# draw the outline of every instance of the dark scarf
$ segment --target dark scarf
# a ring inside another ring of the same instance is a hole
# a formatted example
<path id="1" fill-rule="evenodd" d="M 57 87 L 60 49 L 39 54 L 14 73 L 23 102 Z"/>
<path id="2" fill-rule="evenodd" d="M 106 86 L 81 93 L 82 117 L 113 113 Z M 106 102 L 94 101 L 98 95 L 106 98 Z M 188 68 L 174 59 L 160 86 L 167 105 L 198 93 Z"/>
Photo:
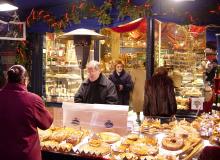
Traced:
<path id="1" fill-rule="evenodd" d="M 102 75 L 100 74 L 98 79 L 93 82 L 89 81 L 88 91 L 87 98 L 87 103 L 93 104 L 96 103 L 96 104 L 103 103 L 101 101 L 99 89 L 99 83 L 101 79 Z"/>

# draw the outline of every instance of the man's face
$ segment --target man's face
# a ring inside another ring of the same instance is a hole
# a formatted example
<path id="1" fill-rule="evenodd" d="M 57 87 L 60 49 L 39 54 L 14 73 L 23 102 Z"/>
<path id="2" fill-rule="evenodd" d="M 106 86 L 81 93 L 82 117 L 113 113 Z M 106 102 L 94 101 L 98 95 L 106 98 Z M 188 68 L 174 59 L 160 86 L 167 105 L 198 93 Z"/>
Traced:
<path id="1" fill-rule="evenodd" d="M 91 82 L 92 82 L 98 79 L 99 76 L 101 72 L 100 70 L 97 70 L 93 68 L 88 67 L 90 68 L 87 68 L 88 77 Z"/>
<path id="2" fill-rule="evenodd" d="M 123 69 L 123 65 L 121 64 L 117 64 L 116 67 L 116 72 L 121 73 Z"/>

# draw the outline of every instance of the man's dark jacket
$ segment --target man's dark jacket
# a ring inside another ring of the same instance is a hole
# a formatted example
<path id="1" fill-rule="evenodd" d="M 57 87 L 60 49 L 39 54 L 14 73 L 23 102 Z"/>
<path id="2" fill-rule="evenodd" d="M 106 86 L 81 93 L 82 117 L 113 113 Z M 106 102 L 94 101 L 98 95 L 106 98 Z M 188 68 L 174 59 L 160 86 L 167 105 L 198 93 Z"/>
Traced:
<path id="1" fill-rule="evenodd" d="M 118 98 L 115 86 L 114 85 L 107 77 L 102 74 L 100 74 L 99 79 L 94 82 L 89 81 L 89 79 L 85 80 L 81 85 L 74 97 L 74 102 L 77 103 L 88 103 L 107 104 L 118 104 Z"/>

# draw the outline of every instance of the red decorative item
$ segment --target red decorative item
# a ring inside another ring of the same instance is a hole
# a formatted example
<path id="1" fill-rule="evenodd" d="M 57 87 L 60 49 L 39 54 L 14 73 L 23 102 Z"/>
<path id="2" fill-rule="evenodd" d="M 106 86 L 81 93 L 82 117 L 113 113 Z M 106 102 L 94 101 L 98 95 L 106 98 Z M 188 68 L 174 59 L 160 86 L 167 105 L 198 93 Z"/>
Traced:
<path id="1" fill-rule="evenodd" d="M 128 32 L 129 32 L 136 29 L 141 26 L 145 26 L 140 24 L 145 23 L 146 25 L 146 20 L 143 18 L 139 20 L 138 21 L 132 22 L 129 23 L 124 25 L 119 25 L 121 26 L 111 28 L 113 31 L 121 33 Z M 147 30 L 145 29 L 144 29 L 145 31 Z"/>

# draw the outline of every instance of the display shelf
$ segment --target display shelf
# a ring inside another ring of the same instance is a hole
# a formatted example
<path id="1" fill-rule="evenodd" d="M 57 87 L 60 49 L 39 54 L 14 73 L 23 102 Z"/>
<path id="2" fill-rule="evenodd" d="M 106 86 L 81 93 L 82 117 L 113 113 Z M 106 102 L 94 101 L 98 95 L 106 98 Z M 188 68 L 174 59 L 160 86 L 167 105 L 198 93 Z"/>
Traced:
<path id="1" fill-rule="evenodd" d="M 46 42 L 44 47 L 45 49 L 45 96 L 47 101 L 50 102 L 54 102 L 54 103 L 71 100 L 74 96 L 80 85 L 82 81 L 80 68 L 79 68 L 75 52 L 75 47 L 73 41 L 71 40 L 64 41 L 61 43 L 50 37 L 57 37 L 55 36 L 51 36 L 49 35 L 54 33 L 47 33 L 46 36 Z"/>

